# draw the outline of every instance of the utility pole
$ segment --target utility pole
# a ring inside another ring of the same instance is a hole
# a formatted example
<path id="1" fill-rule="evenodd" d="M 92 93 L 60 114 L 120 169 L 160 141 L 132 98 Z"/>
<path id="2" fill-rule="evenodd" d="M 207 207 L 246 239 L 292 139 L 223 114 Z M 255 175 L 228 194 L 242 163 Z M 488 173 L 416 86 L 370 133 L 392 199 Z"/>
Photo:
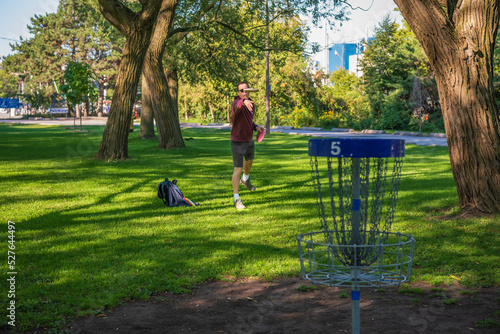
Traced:
<path id="1" fill-rule="evenodd" d="M 326 77 L 325 84 L 328 84 L 329 78 L 329 49 L 328 42 L 329 44 L 328 27 L 328 21 L 326 21 L 325 24 L 325 51 L 326 55 L 325 60 L 325 71 Z"/>
<path id="2" fill-rule="evenodd" d="M 265 54 L 266 60 L 266 93 L 265 97 L 266 101 L 266 135 L 270 135 L 270 95 L 269 72 L 269 13 L 268 0 L 266 0 L 266 50 Z"/>

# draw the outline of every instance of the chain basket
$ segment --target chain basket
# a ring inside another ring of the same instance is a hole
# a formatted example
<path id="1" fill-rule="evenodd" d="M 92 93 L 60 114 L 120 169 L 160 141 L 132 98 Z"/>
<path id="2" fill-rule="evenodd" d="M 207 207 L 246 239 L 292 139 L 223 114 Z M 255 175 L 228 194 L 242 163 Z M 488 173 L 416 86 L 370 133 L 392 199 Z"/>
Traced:
<path id="1" fill-rule="evenodd" d="M 403 158 L 405 154 L 405 140 L 364 138 L 319 138 L 309 139 L 309 155 L 311 159 L 311 171 L 316 197 L 317 210 L 322 230 L 299 235 L 297 240 L 303 278 L 315 283 L 331 286 L 351 286 L 352 314 L 352 334 L 359 334 L 360 326 L 360 287 L 397 285 L 410 280 L 415 240 L 411 235 L 390 232 L 394 218 Z M 326 163 L 321 162 L 317 157 L 325 157 Z"/>
<path id="2" fill-rule="evenodd" d="M 399 233 L 384 232 L 378 233 L 376 242 L 372 245 L 348 245 L 324 243 L 324 240 L 335 239 L 335 231 L 324 231 L 320 232 L 313 232 L 299 235 L 298 241 L 302 275 L 304 279 L 310 280 L 312 283 L 332 286 L 379 287 L 396 285 L 410 280 L 411 274 L 411 267 L 415 241 L 412 236 Z M 363 263 L 356 263 L 356 259 L 362 259 L 368 254 L 372 257 L 377 254 L 375 262 L 370 265 Z M 350 254 L 354 260 L 349 260 L 349 265 L 337 259 L 346 259 L 346 254 Z"/>
<path id="3" fill-rule="evenodd" d="M 323 231 L 336 231 L 325 235 L 327 243 L 343 245 L 376 245 L 382 236 L 382 243 L 388 235 L 380 232 L 388 232 L 393 222 L 402 164 L 402 157 L 393 158 L 392 173 L 388 178 L 387 172 L 390 158 L 354 157 L 343 157 L 335 158 L 327 157 L 324 168 L 319 168 L 317 156 L 311 157 L 311 169 L 316 195 L 318 212 Z M 342 248 L 342 251 L 334 254 L 336 260 L 345 265 L 370 265 L 377 260 L 379 248 L 367 247 L 357 250 L 355 258 L 351 248 Z M 333 145 L 340 145 L 341 141 L 333 141 Z M 323 169 L 327 170 L 327 173 L 320 173 Z M 386 187 L 389 191 L 386 197 Z M 337 160 L 337 166 L 333 160 Z M 326 184 L 328 188 L 321 186 Z"/>

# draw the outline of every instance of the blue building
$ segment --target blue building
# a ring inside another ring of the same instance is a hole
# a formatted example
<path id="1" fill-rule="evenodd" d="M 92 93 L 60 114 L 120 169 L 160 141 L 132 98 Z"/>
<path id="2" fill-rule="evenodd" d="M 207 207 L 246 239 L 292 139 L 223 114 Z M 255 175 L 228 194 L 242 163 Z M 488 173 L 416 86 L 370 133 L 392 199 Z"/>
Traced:
<path id="1" fill-rule="evenodd" d="M 328 71 L 330 72 L 340 70 L 347 70 L 359 76 L 361 75 L 361 71 L 358 67 L 358 62 L 362 57 L 365 47 L 365 38 L 358 43 L 344 43 L 336 44 L 332 46 L 328 49 Z"/>
<path id="2" fill-rule="evenodd" d="M 353 43 L 343 43 L 334 45 L 328 49 L 328 54 L 329 66 L 328 68 L 329 72 L 340 70 L 340 69 L 345 70 L 349 70 L 349 57 L 357 53 L 357 44 Z"/>

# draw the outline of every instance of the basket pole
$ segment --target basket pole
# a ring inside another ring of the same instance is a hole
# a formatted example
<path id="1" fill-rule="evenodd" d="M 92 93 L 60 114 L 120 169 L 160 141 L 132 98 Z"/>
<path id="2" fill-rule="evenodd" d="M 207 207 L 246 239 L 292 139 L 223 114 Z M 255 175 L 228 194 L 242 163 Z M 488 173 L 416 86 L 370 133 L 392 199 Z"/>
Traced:
<path id="1" fill-rule="evenodd" d="M 359 284 L 357 278 L 360 274 L 360 268 L 351 268 L 351 275 L 354 279 L 351 289 L 351 300 L 352 306 L 351 311 L 352 323 L 352 334 L 360 334 L 360 289 Z"/>

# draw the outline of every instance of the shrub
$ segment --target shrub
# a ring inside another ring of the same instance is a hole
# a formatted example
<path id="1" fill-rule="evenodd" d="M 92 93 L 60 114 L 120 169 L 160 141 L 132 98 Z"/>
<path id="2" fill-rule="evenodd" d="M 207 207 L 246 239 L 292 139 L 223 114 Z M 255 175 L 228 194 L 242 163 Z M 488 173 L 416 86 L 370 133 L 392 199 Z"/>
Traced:
<path id="1" fill-rule="evenodd" d="M 288 120 L 288 124 L 297 128 L 304 127 L 313 126 L 316 124 L 317 118 L 315 114 L 308 109 L 306 108 L 301 108 L 295 107 L 291 114 L 287 116 Z"/>

